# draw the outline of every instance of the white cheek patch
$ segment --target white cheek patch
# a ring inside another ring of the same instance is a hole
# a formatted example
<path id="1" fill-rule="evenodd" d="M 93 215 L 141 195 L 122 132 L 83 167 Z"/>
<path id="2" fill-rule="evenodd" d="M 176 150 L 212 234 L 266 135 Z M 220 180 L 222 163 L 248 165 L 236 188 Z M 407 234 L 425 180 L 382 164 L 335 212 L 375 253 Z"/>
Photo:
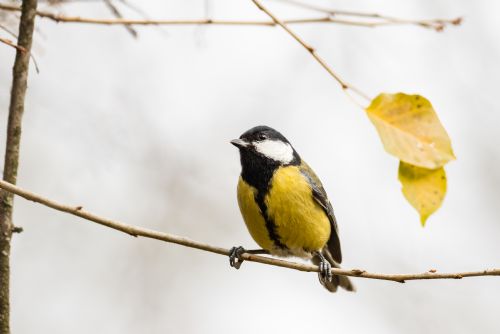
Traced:
<path id="1" fill-rule="evenodd" d="M 284 164 L 290 163 L 294 159 L 293 151 L 292 147 L 287 143 L 281 141 L 275 140 L 268 140 L 270 139 L 254 143 L 254 148 L 255 146 L 256 151 L 273 160 L 278 161 Z"/>

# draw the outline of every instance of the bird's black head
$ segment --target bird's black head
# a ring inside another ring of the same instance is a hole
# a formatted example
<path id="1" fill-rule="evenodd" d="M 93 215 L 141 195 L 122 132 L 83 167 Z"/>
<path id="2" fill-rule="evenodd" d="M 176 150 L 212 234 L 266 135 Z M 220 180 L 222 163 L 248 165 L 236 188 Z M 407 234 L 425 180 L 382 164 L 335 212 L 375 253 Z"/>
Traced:
<path id="1" fill-rule="evenodd" d="M 241 155 L 251 155 L 258 159 L 269 160 L 269 161 L 279 165 L 288 165 L 296 163 L 300 158 L 288 140 L 279 132 L 267 126 L 256 126 L 242 134 L 239 139 L 232 140 L 230 143 L 239 148 Z"/>
<path id="2" fill-rule="evenodd" d="M 288 140 L 279 132 L 274 129 L 267 126 L 257 126 L 250 129 L 241 135 L 240 139 L 250 143 L 255 143 L 266 140 L 266 139 L 283 142 L 284 143 L 290 144 Z"/>
<path id="3" fill-rule="evenodd" d="M 239 139 L 233 139 L 230 143 L 239 148 L 241 160 L 243 178 L 249 180 L 258 178 L 263 180 L 270 177 L 275 169 L 280 166 L 292 165 L 296 165 L 300 164 L 300 157 L 286 138 L 279 132 L 267 126 L 256 126 L 242 134 Z M 257 179 L 250 183 L 258 183 Z"/>

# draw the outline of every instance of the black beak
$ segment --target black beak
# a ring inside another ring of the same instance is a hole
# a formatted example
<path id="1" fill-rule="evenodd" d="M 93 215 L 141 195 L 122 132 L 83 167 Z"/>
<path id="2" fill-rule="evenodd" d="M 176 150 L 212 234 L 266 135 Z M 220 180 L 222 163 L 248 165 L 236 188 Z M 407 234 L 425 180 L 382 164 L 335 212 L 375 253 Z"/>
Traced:
<path id="1" fill-rule="evenodd" d="M 249 143 L 241 139 L 234 139 L 230 141 L 231 144 L 239 148 L 244 148 L 248 146 L 249 144 Z"/>

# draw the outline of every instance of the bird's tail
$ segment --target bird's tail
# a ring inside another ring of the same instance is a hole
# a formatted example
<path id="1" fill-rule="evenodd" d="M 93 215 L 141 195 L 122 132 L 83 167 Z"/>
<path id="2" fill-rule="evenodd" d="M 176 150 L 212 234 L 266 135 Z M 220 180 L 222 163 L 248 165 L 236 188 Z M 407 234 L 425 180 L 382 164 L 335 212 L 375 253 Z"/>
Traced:
<path id="1" fill-rule="evenodd" d="M 350 279 L 346 276 L 334 275 L 332 276 L 331 281 L 319 275 L 320 282 L 328 291 L 332 292 L 336 292 L 338 287 L 339 286 L 348 291 L 354 292 L 356 290 Z M 320 252 L 324 257 L 330 264 L 332 268 L 340 268 L 340 266 L 333 258 L 329 251 L 326 247 Z M 317 265 L 320 263 L 320 257 L 316 255 L 312 259 L 313 263 Z"/>

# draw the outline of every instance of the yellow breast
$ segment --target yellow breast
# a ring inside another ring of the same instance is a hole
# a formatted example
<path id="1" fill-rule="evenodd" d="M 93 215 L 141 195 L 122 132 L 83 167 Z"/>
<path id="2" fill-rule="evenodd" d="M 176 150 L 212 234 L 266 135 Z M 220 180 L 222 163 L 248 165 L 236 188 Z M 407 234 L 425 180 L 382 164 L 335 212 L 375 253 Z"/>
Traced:
<path id="1" fill-rule="evenodd" d="M 312 190 L 307 180 L 300 171 L 299 167 L 295 166 L 279 167 L 273 175 L 272 184 L 265 199 L 268 215 L 274 222 L 281 240 L 293 253 L 300 254 L 303 249 L 311 251 L 319 250 L 323 248 L 327 242 L 330 236 L 331 228 L 329 220 L 322 208 L 313 198 Z"/>
<path id="2" fill-rule="evenodd" d="M 258 190 L 251 186 L 240 177 L 237 189 L 237 195 L 239 207 L 243 218 L 250 234 L 260 247 L 270 251 L 274 249 L 274 245 L 269 236 L 264 218 L 262 215 L 258 205 L 255 200 L 255 197 Z"/>
<path id="3" fill-rule="evenodd" d="M 275 172 L 271 181 L 271 186 L 264 199 L 267 209 L 268 216 L 276 227 L 276 231 L 281 242 L 289 249 L 288 253 L 298 256 L 304 256 L 304 250 L 313 251 L 322 249 L 328 241 L 330 234 L 330 223 L 326 214 L 313 198 L 311 189 L 306 179 L 296 166 L 279 167 Z M 255 188 L 249 185 L 240 177 L 237 190 L 239 207 L 247 227 L 252 237 L 262 248 L 281 255 L 286 254 L 276 248 L 269 235 L 264 218 L 255 199 L 257 192 Z"/>

